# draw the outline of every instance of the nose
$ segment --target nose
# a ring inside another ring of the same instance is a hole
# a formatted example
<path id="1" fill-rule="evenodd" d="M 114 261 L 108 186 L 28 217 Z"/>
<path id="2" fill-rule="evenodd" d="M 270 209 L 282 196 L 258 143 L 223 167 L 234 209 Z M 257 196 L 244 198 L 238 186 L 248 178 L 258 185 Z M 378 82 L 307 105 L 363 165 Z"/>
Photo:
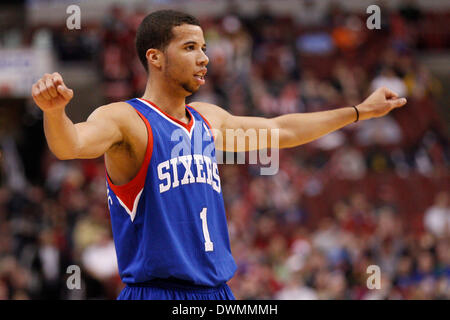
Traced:
<path id="1" fill-rule="evenodd" d="M 198 61 L 199 65 L 205 66 L 209 63 L 209 59 L 205 52 L 202 50 L 201 49 L 201 53 Z"/>

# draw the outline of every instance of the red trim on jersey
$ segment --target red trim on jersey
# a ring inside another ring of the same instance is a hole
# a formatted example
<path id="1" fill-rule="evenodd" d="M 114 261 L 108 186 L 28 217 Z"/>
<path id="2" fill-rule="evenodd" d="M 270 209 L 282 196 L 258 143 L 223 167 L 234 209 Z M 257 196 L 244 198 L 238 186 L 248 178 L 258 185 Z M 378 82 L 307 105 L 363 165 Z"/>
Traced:
<path id="1" fill-rule="evenodd" d="M 189 110 L 188 108 L 184 108 L 188 111 L 190 118 L 190 120 L 188 124 L 185 123 L 168 114 L 152 102 L 148 100 L 141 98 L 143 100 L 147 102 L 157 109 L 159 111 L 172 120 L 185 128 L 190 132 L 193 125 L 193 116 Z"/>
<path id="2" fill-rule="evenodd" d="M 113 184 L 109 177 L 105 166 L 106 175 L 108 183 L 110 187 L 116 195 L 126 206 L 132 213 L 134 203 L 137 196 L 143 188 L 145 183 L 146 176 L 151 158 L 153 149 L 153 136 L 151 127 L 148 121 L 139 111 L 135 109 L 138 114 L 144 122 L 147 128 L 148 136 L 148 140 L 144 159 L 142 164 L 136 176 L 132 180 L 127 183 L 123 185 L 117 185 Z"/>
<path id="3" fill-rule="evenodd" d="M 211 132 L 211 134 L 214 140 L 215 140 L 213 133 L 213 131 L 212 127 L 207 119 L 196 109 L 190 105 L 187 106 L 189 107 L 196 111 L 201 117 L 205 122 L 209 128 Z"/>

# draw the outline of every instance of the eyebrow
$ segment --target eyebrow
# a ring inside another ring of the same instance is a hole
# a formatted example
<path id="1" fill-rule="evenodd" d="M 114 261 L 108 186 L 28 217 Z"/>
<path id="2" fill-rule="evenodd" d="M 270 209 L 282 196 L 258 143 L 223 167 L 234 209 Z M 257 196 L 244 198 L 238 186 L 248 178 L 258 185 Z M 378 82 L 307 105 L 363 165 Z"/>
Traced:
<path id="1" fill-rule="evenodd" d="M 186 45 L 190 44 L 194 44 L 194 45 L 198 43 L 195 41 L 188 41 L 184 43 L 183 46 Z M 202 45 L 202 47 L 206 47 L 206 43 Z"/>

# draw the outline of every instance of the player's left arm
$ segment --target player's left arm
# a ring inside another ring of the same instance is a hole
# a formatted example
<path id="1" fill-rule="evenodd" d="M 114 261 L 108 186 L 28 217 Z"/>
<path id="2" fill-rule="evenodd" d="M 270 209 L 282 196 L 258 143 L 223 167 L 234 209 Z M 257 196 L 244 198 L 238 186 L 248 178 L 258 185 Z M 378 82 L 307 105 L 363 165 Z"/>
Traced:
<path id="1" fill-rule="evenodd" d="M 294 113 L 271 118 L 235 116 L 215 105 L 199 102 L 195 102 L 190 104 L 202 114 L 210 123 L 214 132 L 216 148 L 220 150 L 235 152 L 252 150 L 269 147 L 288 148 L 298 146 L 312 141 L 354 122 L 357 118 L 357 113 L 354 107 L 347 107 L 324 111 L 307 113 Z M 389 113 L 392 109 L 400 107 L 406 104 L 406 98 L 399 98 L 397 94 L 386 88 L 380 88 L 375 91 L 365 100 L 356 106 L 359 114 L 359 120 L 365 120 L 384 116 Z M 256 137 L 257 143 L 251 143 L 252 137 Z M 270 133 L 275 129 L 279 135 Z M 238 144 L 239 139 L 246 142 Z M 266 131 L 265 135 L 260 133 Z"/>

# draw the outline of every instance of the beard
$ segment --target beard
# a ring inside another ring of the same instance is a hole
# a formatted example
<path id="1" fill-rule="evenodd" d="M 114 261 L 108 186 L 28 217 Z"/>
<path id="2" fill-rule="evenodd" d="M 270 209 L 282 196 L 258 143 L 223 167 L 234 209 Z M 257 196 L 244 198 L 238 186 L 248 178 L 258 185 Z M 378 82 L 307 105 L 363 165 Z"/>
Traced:
<path id="1" fill-rule="evenodd" d="M 195 88 L 188 83 L 189 82 L 185 82 L 183 83 L 179 82 L 180 86 L 184 88 L 183 89 L 191 94 L 193 94 L 198 91 L 198 88 Z"/>
<path id="2" fill-rule="evenodd" d="M 188 81 L 180 81 L 178 77 L 174 77 L 170 71 L 170 66 L 169 59 L 166 55 L 165 58 L 165 72 L 164 70 L 165 77 L 175 84 L 176 86 L 181 87 L 187 92 L 191 95 L 198 91 L 199 88 L 195 86 Z"/>

